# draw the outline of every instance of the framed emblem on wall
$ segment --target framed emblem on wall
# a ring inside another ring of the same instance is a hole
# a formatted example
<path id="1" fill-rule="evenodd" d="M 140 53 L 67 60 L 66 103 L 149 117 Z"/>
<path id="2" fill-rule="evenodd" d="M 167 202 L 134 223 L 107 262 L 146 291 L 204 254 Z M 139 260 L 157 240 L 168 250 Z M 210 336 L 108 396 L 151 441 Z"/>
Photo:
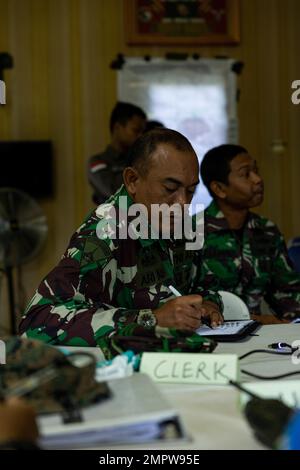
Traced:
<path id="1" fill-rule="evenodd" d="M 130 45 L 200 45 L 231 45 L 238 44 L 240 39 L 239 16 L 239 0 L 124 0 L 126 42 Z"/>

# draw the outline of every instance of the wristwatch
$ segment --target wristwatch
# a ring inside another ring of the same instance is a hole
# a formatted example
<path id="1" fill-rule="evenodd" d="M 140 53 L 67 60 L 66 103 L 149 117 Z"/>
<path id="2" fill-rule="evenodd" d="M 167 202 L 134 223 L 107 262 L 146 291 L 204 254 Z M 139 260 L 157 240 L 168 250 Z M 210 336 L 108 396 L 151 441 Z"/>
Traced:
<path id="1" fill-rule="evenodd" d="M 147 329 L 149 329 L 153 328 L 157 325 L 157 321 L 156 317 L 150 309 L 146 309 L 144 310 L 140 310 L 140 311 L 137 318 L 137 323 L 141 326 Z"/>

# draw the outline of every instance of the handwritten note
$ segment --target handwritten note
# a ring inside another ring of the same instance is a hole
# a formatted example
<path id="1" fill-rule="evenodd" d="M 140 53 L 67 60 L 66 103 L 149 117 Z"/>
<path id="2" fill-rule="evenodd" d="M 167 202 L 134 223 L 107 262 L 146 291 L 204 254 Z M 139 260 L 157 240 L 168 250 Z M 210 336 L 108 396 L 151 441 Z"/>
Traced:
<path id="1" fill-rule="evenodd" d="M 282 380 L 280 381 L 263 381 L 243 384 L 244 388 L 252 392 L 262 398 L 276 398 L 282 400 L 286 405 L 294 407 L 300 408 L 300 380 Z M 241 393 L 241 404 L 245 405 L 246 403 L 251 397 L 244 393 Z"/>
<path id="2" fill-rule="evenodd" d="M 229 379 L 237 380 L 238 362 L 237 356 L 232 354 L 210 354 L 188 353 L 144 353 L 142 356 L 140 371 L 150 375 L 153 380 L 159 382 L 178 383 L 201 384 L 227 384 Z"/>

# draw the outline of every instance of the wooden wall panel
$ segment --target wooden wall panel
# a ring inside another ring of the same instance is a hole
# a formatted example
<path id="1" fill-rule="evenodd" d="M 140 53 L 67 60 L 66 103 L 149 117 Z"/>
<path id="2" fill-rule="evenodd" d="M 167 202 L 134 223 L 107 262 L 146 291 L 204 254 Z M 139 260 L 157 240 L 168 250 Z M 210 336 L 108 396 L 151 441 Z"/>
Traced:
<path id="1" fill-rule="evenodd" d="M 284 199 L 283 212 L 289 214 L 289 225 L 283 225 L 285 233 L 289 236 L 300 235 L 299 183 L 300 177 L 300 105 L 294 105 L 291 101 L 291 83 L 295 80 L 300 80 L 300 31 L 299 27 L 300 9 L 300 2 L 297 0 L 292 0 L 286 4 L 286 24 L 285 41 L 282 54 L 287 58 L 286 65 L 287 72 L 285 80 L 281 88 L 284 94 L 283 100 L 285 105 L 283 112 L 282 119 L 285 124 L 285 138 L 287 143 L 288 153 L 288 157 L 285 163 L 286 171 L 284 183 Z"/>

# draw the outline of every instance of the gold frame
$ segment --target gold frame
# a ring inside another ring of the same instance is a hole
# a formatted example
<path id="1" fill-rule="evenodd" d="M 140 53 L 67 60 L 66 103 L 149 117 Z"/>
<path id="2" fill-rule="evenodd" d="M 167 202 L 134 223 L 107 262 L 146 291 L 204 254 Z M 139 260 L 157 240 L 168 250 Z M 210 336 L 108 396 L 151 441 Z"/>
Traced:
<path id="1" fill-rule="evenodd" d="M 226 14 L 227 20 L 227 33 L 225 34 L 216 33 L 204 34 L 197 36 L 168 36 L 160 34 L 139 33 L 137 26 L 137 0 L 123 0 L 124 14 L 124 21 L 126 40 L 127 45 L 144 45 L 181 46 L 217 45 L 235 45 L 239 43 L 240 39 L 240 27 L 239 23 L 240 15 L 240 4 L 239 0 L 227 0 L 227 9 Z"/>

